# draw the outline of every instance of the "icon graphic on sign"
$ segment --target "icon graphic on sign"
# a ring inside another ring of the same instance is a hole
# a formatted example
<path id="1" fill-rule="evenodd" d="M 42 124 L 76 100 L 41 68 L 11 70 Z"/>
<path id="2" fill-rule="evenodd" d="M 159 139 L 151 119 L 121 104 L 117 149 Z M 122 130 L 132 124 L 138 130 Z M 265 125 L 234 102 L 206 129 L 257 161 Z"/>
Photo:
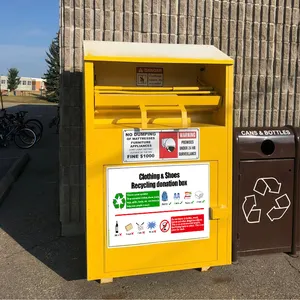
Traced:
<path id="1" fill-rule="evenodd" d="M 185 199 L 190 199 L 192 195 L 192 193 L 190 192 L 185 192 L 184 200 Z"/>
<path id="2" fill-rule="evenodd" d="M 117 193 L 114 198 L 113 200 L 113 204 L 116 209 L 121 208 L 121 209 L 124 208 L 125 204 L 125 202 L 126 202 L 124 197 L 122 193 Z"/>
<path id="3" fill-rule="evenodd" d="M 168 196 L 167 192 L 164 191 L 162 194 L 162 201 L 168 201 Z"/>
<path id="4" fill-rule="evenodd" d="M 195 198 L 197 199 L 201 199 L 204 195 L 204 193 L 200 191 L 197 191 L 195 194 Z"/>
<path id="5" fill-rule="evenodd" d="M 140 223 L 142 224 L 136 223 L 139 231 L 145 230 L 144 229 L 144 222 Z"/>
<path id="6" fill-rule="evenodd" d="M 138 74 L 138 84 L 141 85 L 147 85 L 147 74 Z"/>
<path id="7" fill-rule="evenodd" d="M 161 220 L 160 226 L 160 230 L 165 233 L 166 232 L 168 232 L 170 228 L 170 222 L 167 220 L 163 220 L 162 222 Z"/>
<path id="8" fill-rule="evenodd" d="M 148 221 L 147 228 L 150 230 L 152 230 L 156 228 L 156 222 L 154 221 L 150 221 L 149 223 Z"/>
<path id="9" fill-rule="evenodd" d="M 180 200 L 180 193 L 174 193 L 173 198 L 175 200 Z"/>
<path id="10" fill-rule="evenodd" d="M 132 223 L 130 223 L 126 225 L 125 228 L 127 232 L 133 229 L 133 227 Z"/>
<path id="11" fill-rule="evenodd" d="M 115 229 L 115 233 L 118 234 L 119 232 L 119 228 L 118 221 L 116 221 Z"/>
<path id="12" fill-rule="evenodd" d="M 165 138 L 167 139 L 162 139 L 162 147 L 166 149 L 168 152 L 172 152 L 174 151 L 176 147 L 176 143 L 174 139 L 172 138 Z"/>
<path id="13" fill-rule="evenodd" d="M 162 159 L 174 159 L 178 158 L 178 132 L 172 131 L 169 132 L 165 131 L 159 133 L 159 157 Z"/>
<path id="14" fill-rule="evenodd" d="M 244 201 L 242 205 L 242 210 L 244 214 L 246 220 L 249 224 L 260 223 L 261 217 L 261 209 L 257 208 L 257 203 L 256 194 L 245 196 Z M 262 196 L 265 196 L 267 192 L 274 194 L 279 194 L 281 189 L 282 185 L 276 178 L 272 177 L 267 177 L 263 178 L 258 178 L 254 185 L 253 191 Z M 265 214 L 270 220 L 272 222 L 276 220 L 280 220 L 284 216 L 291 204 L 291 202 L 287 194 L 283 194 L 275 199 L 275 205 Z"/>

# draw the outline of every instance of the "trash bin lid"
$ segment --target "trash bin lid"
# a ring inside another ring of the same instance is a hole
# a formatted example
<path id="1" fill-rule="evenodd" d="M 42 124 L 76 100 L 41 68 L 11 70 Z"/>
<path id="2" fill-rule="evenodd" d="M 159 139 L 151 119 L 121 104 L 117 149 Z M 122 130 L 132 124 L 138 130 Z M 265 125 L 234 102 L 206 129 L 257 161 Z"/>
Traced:
<path id="1" fill-rule="evenodd" d="M 294 132 L 292 128 L 288 126 L 282 127 L 250 127 L 236 128 L 234 132 L 234 149 L 235 155 L 239 160 L 248 159 L 263 159 L 294 158 L 296 153 L 295 148 L 295 137 Z"/>

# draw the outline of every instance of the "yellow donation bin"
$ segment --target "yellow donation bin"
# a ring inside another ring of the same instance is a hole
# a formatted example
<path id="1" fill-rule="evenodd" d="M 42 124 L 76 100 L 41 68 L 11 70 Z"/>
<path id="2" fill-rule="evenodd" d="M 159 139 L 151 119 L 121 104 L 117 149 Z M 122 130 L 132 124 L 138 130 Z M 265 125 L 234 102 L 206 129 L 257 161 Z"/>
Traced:
<path id="1" fill-rule="evenodd" d="M 232 59 L 213 46 L 207 45 L 160 44 L 84 41 L 85 113 L 86 195 L 87 280 L 107 280 L 117 277 L 231 264 L 232 158 L 233 64 Z"/>

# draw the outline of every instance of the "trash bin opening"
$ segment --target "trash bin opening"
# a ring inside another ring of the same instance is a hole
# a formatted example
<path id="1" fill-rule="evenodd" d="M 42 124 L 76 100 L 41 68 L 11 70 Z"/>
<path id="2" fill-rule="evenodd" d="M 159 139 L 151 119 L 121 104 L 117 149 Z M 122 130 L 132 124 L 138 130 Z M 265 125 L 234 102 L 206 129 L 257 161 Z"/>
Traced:
<path id="1" fill-rule="evenodd" d="M 263 154 L 267 155 L 271 155 L 275 150 L 275 145 L 273 141 L 269 140 L 264 140 L 261 145 L 261 150 L 263 153 Z"/>

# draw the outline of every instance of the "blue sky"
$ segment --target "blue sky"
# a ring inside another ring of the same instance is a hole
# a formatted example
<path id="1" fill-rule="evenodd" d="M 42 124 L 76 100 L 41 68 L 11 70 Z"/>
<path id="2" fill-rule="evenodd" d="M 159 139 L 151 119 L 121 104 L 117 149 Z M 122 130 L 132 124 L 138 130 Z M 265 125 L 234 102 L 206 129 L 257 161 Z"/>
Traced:
<path id="1" fill-rule="evenodd" d="M 0 0 L 0 64 L 0 75 L 7 75 L 7 69 L 11 67 L 16 67 L 20 71 L 19 75 L 29 77 L 41 77 L 45 72 L 47 68 L 45 61 L 45 54 L 51 42 L 59 28 L 59 0 Z"/>

